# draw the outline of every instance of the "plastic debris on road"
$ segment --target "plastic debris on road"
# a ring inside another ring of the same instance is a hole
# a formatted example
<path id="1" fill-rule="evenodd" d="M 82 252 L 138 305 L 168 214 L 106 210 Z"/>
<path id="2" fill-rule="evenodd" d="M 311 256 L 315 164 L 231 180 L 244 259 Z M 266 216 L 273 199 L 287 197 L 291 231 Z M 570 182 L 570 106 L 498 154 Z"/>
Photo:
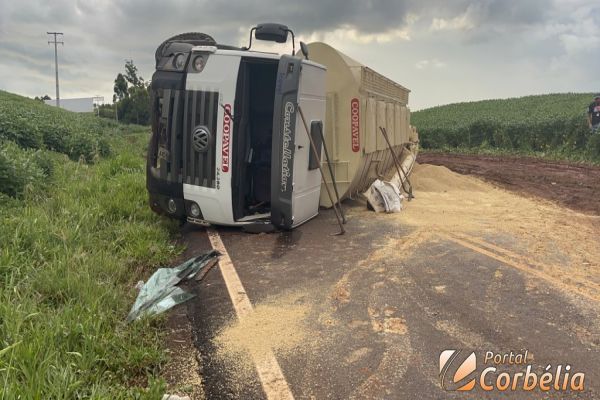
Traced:
<path id="1" fill-rule="evenodd" d="M 192 278 L 202 269 L 214 262 L 213 260 L 221 254 L 213 250 L 200 256 L 192 258 L 177 266 L 172 268 L 159 268 L 148 280 L 141 288 L 137 298 L 127 318 L 128 323 L 137 319 L 143 316 L 155 315 L 163 312 L 194 297 L 194 295 L 176 286 L 181 282 Z"/>

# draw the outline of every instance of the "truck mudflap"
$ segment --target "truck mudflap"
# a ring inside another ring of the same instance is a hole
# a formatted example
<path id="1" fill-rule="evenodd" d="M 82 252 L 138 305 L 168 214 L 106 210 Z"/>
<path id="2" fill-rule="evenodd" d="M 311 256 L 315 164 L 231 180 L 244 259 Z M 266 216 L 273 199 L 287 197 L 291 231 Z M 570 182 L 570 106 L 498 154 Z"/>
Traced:
<path id="1" fill-rule="evenodd" d="M 294 173 L 293 169 L 295 152 L 296 122 L 299 86 L 301 70 L 301 60 L 285 54 L 279 62 L 275 92 L 273 126 L 272 153 L 271 194 L 271 222 L 277 227 L 283 229 L 291 229 L 294 224 L 293 205 Z"/>

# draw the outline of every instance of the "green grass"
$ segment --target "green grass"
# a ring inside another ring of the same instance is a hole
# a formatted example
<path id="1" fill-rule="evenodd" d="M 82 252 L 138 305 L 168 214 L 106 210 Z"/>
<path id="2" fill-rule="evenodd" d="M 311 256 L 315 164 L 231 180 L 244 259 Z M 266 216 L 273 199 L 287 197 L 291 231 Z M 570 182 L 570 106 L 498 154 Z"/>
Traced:
<path id="1" fill-rule="evenodd" d="M 595 162 L 600 161 L 600 135 L 590 135 L 586 118 L 588 105 L 592 102 L 592 94 L 567 93 L 521 97 L 517 98 L 452 104 L 428 109 L 412 113 L 410 122 L 419 129 L 420 141 L 425 149 L 433 149 L 466 152 L 492 152 L 496 150 L 509 153 L 553 158 Z"/>
<path id="2" fill-rule="evenodd" d="M 133 287 L 137 280 L 146 278 L 159 265 L 166 265 L 181 250 L 172 245 L 170 239 L 175 227 L 152 213 L 147 204 L 143 154 L 148 138 L 148 128 L 130 126 L 124 128 L 110 127 L 113 134 L 98 133 L 112 143 L 113 155 L 107 158 L 95 157 L 93 163 L 86 163 L 84 159 L 72 160 L 69 155 L 48 150 L 43 145 L 40 150 L 26 149 L 12 140 L 4 140 L 3 147 L 11 162 L 30 163 L 34 156 L 43 159 L 32 168 L 46 178 L 29 181 L 17 196 L 3 195 L 0 199 L 0 389 L 5 399 L 99 399 L 160 398 L 165 383 L 159 378 L 159 368 L 165 360 L 161 339 L 162 319 L 143 320 L 130 325 L 125 323 L 125 317 L 137 294 Z M 26 107 L 29 103 L 18 98 L 19 106 Z M 80 131 L 71 127 L 73 136 Z M 35 113 L 36 105 L 27 110 Z"/>

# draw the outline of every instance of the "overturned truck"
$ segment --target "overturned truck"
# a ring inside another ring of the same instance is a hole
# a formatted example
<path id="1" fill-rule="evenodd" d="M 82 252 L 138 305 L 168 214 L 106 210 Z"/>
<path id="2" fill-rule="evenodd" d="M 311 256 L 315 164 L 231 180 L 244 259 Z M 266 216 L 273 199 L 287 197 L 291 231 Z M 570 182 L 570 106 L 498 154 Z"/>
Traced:
<path id="1" fill-rule="evenodd" d="M 401 158 L 414 157 L 413 147 L 417 140 L 409 124 L 408 90 L 354 61 L 321 42 L 301 46 L 301 54 L 296 54 L 293 33 L 285 25 L 263 24 L 251 30 L 249 47 L 241 48 L 218 44 L 212 37 L 201 33 L 190 33 L 178 35 L 162 43 L 156 51 L 156 70 L 152 79 L 152 132 L 147 161 L 147 185 L 151 207 L 155 212 L 191 222 L 234 226 L 255 223 L 269 223 L 284 229 L 294 228 L 317 215 L 319 206 L 332 206 L 332 199 L 322 195 L 321 188 L 338 180 L 340 197 L 345 198 L 363 190 L 392 165 L 391 151 Z M 293 53 L 288 55 L 251 51 L 252 38 L 287 43 L 288 34 L 292 35 Z M 394 145 L 386 147 L 376 132 L 382 124 L 389 130 Z M 321 163 L 330 164 L 332 173 L 323 182 Z M 331 154 L 327 161 L 322 153 L 324 144 Z"/>

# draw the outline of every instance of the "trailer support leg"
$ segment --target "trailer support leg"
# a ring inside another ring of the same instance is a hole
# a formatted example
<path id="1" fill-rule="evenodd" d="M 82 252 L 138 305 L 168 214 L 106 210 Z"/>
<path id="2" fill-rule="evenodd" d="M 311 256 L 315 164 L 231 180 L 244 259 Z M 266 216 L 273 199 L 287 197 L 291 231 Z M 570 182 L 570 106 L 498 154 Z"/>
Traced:
<path id="1" fill-rule="evenodd" d="M 312 151 L 314 156 L 317 161 L 318 168 L 320 172 L 321 176 L 330 200 L 333 205 L 335 215 L 338 223 L 340 227 L 340 232 L 336 235 L 341 235 L 345 233 L 345 229 L 339 212 L 337 208 L 336 203 L 330 190 L 326 182 L 325 174 L 320 160 L 319 153 L 317 149 L 313 139 L 311 135 L 304 115 L 302 109 L 298 103 L 298 110 L 302 120 L 305 130 L 310 142 Z M 335 180 L 334 185 L 335 187 Z M 339 197 L 338 200 L 339 203 Z"/>
<path id="2" fill-rule="evenodd" d="M 345 225 L 346 219 L 345 214 L 343 210 L 339 194 L 335 177 L 331 163 L 325 140 L 324 134 L 322 130 L 321 126 L 319 126 L 319 130 L 328 167 L 334 189 L 339 210 L 341 214 L 342 220 Z M 324 183 L 326 186 L 327 184 L 325 181 Z"/>
<path id="3" fill-rule="evenodd" d="M 380 126 L 380 130 L 385 140 L 392 155 L 393 160 L 400 178 L 402 187 L 408 196 L 409 202 L 414 196 L 412 192 L 412 185 L 409 179 L 407 174 L 404 170 L 397 157 L 390 142 L 385 128 L 381 127 Z M 408 189 L 406 188 L 405 183 L 408 185 Z M 402 178 L 404 175 L 404 181 Z"/>

